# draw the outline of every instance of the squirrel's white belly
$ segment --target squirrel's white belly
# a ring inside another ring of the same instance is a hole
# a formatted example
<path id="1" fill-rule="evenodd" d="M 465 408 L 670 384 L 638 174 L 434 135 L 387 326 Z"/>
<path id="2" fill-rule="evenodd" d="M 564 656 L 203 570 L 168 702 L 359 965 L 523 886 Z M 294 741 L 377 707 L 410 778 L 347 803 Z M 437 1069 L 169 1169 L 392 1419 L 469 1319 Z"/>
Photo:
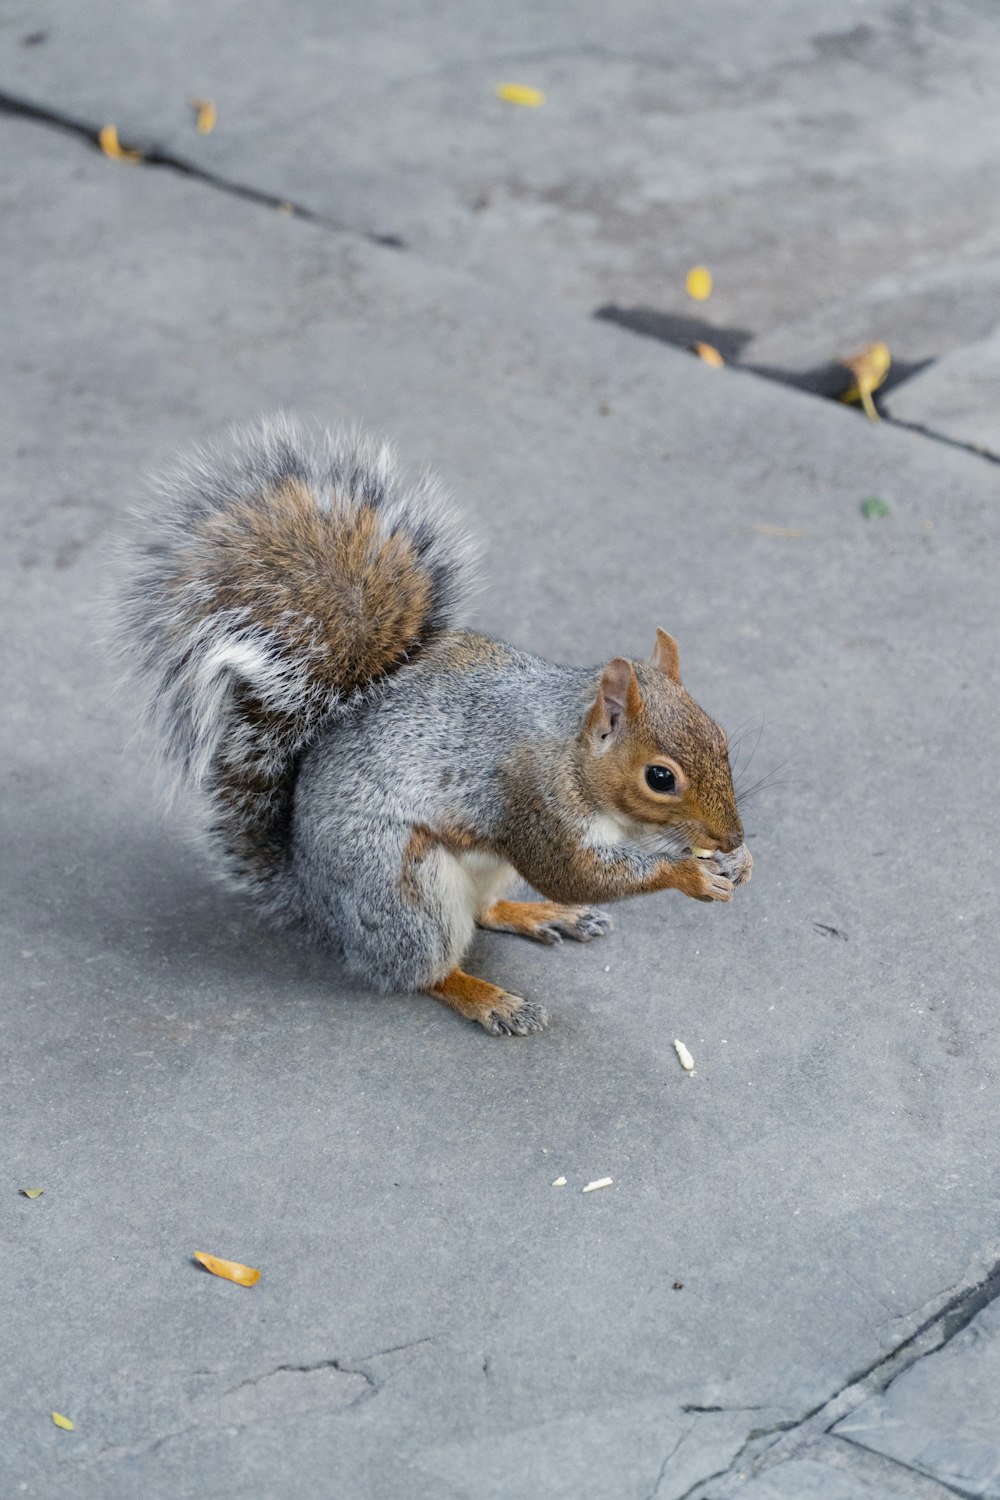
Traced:
<path id="1" fill-rule="evenodd" d="M 476 851 L 454 854 L 442 848 L 437 851 L 439 863 L 437 873 L 437 894 L 446 910 L 454 940 L 453 951 L 457 953 L 464 951 L 472 937 L 477 918 L 491 905 L 502 897 L 518 879 L 517 873 L 510 864 L 496 856 Z"/>
<path id="2" fill-rule="evenodd" d="M 496 856 L 473 851 L 460 856 L 460 862 L 471 892 L 474 905 L 474 917 L 478 915 L 508 892 L 518 879 L 517 872 L 509 863 Z"/>

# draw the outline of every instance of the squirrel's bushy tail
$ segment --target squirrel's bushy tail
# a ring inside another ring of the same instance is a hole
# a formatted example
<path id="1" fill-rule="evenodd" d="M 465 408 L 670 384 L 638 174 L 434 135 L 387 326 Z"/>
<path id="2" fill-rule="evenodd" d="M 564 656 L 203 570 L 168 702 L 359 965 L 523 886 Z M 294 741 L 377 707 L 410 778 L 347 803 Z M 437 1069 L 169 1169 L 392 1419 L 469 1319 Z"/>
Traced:
<path id="1" fill-rule="evenodd" d="M 364 438 L 310 434 L 283 416 L 234 433 L 230 444 L 193 453 L 157 482 L 155 503 L 142 516 L 121 614 L 121 640 L 129 665 L 145 687 L 147 714 L 160 734 L 166 759 L 208 797 L 211 843 L 225 874 L 281 915 L 291 896 L 282 878 L 286 865 L 296 758 L 325 718 L 386 677 L 448 625 L 467 588 L 470 548 L 430 475 L 411 481 L 399 475 L 391 449 Z"/>

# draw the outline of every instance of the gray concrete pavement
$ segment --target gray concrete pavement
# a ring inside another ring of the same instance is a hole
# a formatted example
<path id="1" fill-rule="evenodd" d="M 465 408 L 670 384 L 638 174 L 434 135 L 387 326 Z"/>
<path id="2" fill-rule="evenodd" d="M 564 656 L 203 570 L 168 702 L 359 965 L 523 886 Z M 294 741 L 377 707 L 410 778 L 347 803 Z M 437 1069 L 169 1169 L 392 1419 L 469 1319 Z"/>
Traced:
<path id="1" fill-rule="evenodd" d="M 981 1393 L 1000 1388 L 1000 1306 L 994 1301 L 953 1338 L 937 1357 L 916 1364 L 902 1374 L 885 1393 L 871 1398 L 835 1427 L 835 1434 L 890 1457 L 898 1457 L 962 1493 L 993 1500 L 1000 1495 L 1000 1434 L 995 1413 Z"/>
<path id="2" fill-rule="evenodd" d="M 893 419 L 931 430 L 953 441 L 979 450 L 994 459 L 1000 459 L 1000 329 L 998 325 L 988 337 L 956 350 L 935 362 L 887 398 L 887 408 Z"/>
<path id="3" fill-rule="evenodd" d="M 705 0 L 697 6 L 651 3 L 495 6 L 482 3 L 329 5 L 262 0 L 253 9 L 188 0 L 131 7 L 126 27 L 113 0 L 12 0 L 0 36 L 0 89 L 97 126 L 113 119 L 124 138 L 376 233 L 400 235 L 418 253 L 583 313 L 610 306 L 632 315 L 690 314 L 715 327 L 715 344 L 738 330 L 741 362 L 801 379 L 874 339 L 887 342 L 904 370 L 985 337 L 994 325 L 1000 290 L 1000 38 L 992 0 L 846 0 L 834 10 L 817 0 L 748 5 L 741 0 Z M 712 266 L 717 288 L 709 305 L 690 303 L 682 280 L 695 262 Z M 545 107 L 526 110 L 499 102 L 495 87 L 509 80 L 543 89 Z M 189 99 L 208 95 L 218 102 L 219 124 L 212 135 L 197 135 Z"/>
<path id="4" fill-rule="evenodd" d="M 455 269 L 239 201 L 168 171 L 115 165 L 41 125 L 2 120 L 0 252 L 10 299 L 4 437 L 6 714 L 0 728 L 5 779 L 2 923 L 5 1349 L 0 1382 L 0 1489 L 38 1497 L 427 1497 L 664 1500 L 749 1493 L 927 1497 L 951 1481 L 913 1451 L 812 1434 L 817 1407 L 835 1424 L 904 1389 L 906 1363 L 935 1338 L 913 1375 L 946 1358 L 998 1255 L 995 1095 L 1000 1054 L 996 1004 L 995 798 L 996 476 L 985 460 L 732 370 L 713 371 L 681 354 Z M 239 902 L 213 889 L 174 822 L 159 820 L 127 703 L 112 697 L 98 598 L 113 574 L 108 554 L 143 467 L 232 421 L 278 405 L 333 421 L 361 418 L 445 473 L 484 539 L 485 581 L 475 623 L 574 662 L 647 648 L 658 622 L 676 633 L 689 686 L 728 725 L 766 725 L 749 778 L 787 761 L 781 781 L 747 804 L 755 882 L 725 911 L 658 897 L 619 908 L 617 932 L 593 948 L 553 953 L 496 936 L 478 941 L 476 967 L 549 1004 L 553 1029 L 527 1041 L 492 1041 L 427 1000 L 364 995 L 329 960 L 262 931 Z M 257 1288 L 232 1288 L 191 1265 L 198 1248 L 261 1266 Z M 690 1079 L 677 1069 L 671 1038 L 685 1038 L 699 1065 Z M 584 1197 L 582 1183 L 607 1173 L 614 1189 Z M 866 521 L 860 504 L 874 495 L 891 513 Z M 987 1422 L 996 1394 L 972 1386 Z M 53 1408 L 75 1419 L 73 1434 L 51 1425 Z"/>
<path id="5" fill-rule="evenodd" d="M 739 1491 L 742 1500 L 951 1500 L 956 1491 L 920 1477 L 912 1468 L 881 1462 L 853 1445 L 827 1439 L 809 1447 L 802 1455 L 769 1468 L 746 1482 Z"/>

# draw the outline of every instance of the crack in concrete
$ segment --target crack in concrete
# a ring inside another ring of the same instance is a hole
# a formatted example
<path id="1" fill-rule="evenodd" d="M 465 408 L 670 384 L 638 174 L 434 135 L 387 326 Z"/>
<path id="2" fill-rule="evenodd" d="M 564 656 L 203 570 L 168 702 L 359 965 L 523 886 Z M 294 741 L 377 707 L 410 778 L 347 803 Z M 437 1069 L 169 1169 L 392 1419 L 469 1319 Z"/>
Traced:
<path id="1" fill-rule="evenodd" d="M 946 1481 L 897 1458 L 865 1448 L 848 1437 L 841 1437 L 834 1433 L 825 1434 L 829 1440 L 842 1444 L 853 1453 L 862 1453 L 867 1457 L 872 1456 L 879 1460 L 886 1466 L 892 1466 L 926 1481 L 928 1485 L 940 1487 L 942 1494 L 955 1494 L 963 1500 L 982 1500 L 981 1492 L 977 1494 L 960 1488 L 951 1481 Z"/>
<path id="2" fill-rule="evenodd" d="M 974 455 L 992 464 L 1000 464 L 1000 455 L 985 447 L 938 432 L 923 424 L 892 416 L 889 412 L 882 412 L 882 418 L 892 426 L 913 432 L 943 444 Z"/>
<path id="3" fill-rule="evenodd" d="M 307 1364 L 282 1363 L 272 1369 L 245 1379 L 222 1394 L 229 1396 L 242 1389 L 258 1385 L 282 1373 L 309 1374 L 325 1369 L 330 1369 L 342 1374 L 360 1376 L 367 1384 L 369 1390 L 357 1399 L 365 1401 L 382 1389 L 385 1381 L 375 1378 L 364 1366 L 372 1361 L 424 1345 L 432 1343 L 433 1339 L 428 1336 L 399 1345 L 377 1351 L 359 1358 L 351 1364 L 345 1363 L 343 1359 L 334 1357 Z M 349 1405 L 357 1405 L 357 1400 Z"/>
<path id="4" fill-rule="evenodd" d="M 206 1424 L 192 1423 L 142 1443 L 133 1445 L 119 1444 L 108 1444 L 98 1450 L 90 1462 L 96 1463 L 106 1458 L 137 1457 L 153 1453 L 168 1442 L 189 1432 L 195 1431 Z"/>
<path id="5" fill-rule="evenodd" d="M 352 1400 L 336 1409 L 348 1411 L 373 1398 L 383 1389 L 385 1382 L 363 1367 L 375 1360 L 435 1342 L 430 1336 L 418 1339 L 367 1354 L 350 1363 L 341 1358 L 329 1358 L 305 1364 L 282 1363 L 258 1375 L 249 1377 L 219 1394 L 220 1402 L 246 1388 L 255 1387 L 279 1375 L 287 1373 L 309 1375 L 327 1368 L 342 1374 L 360 1377 L 365 1383 L 365 1389 Z M 135 1457 L 154 1453 L 165 1444 L 191 1432 L 218 1427 L 236 1429 L 254 1425 L 268 1417 L 252 1416 L 239 1420 L 218 1416 L 214 1419 L 193 1422 L 138 1444 L 108 1444 L 97 1451 L 91 1461 L 95 1463 L 106 1458 Z M 298 1413 L 278 1411 L 270 1419 L 277 1420 Z M 198 1376 L 213 1375 L 220 1372 L 199 1370 L 191 1373 Z"/>
<path id="6" fill-rule="evenodd" d="M 298 202 L 223 176 L 155 144 L 143 145 L 131 138 L 123 145 L 141 152 L 140 166 L 166 168 L 234 197 L 286 213 L 329 231 L 356 236 L 379 246 L 405 250 L 409 247 L 399 235 L 362 228 L 320 213 Z M 18 95 L 0 91 L 0 112 L 28 119 L 84 140 L 98 151 L 100 126 Z M 992 464 L 1000 464 L 1000 455 L 980 445 L 947 436 L 924 424 L 905 421 L 883 410 L 881 419 L 891 426 L 913 432 L 930 440 L 970 454 Z M 789 385 L 808 394 L 817 394 L 787 375 L 771 374 L 765 368 L 741 365 L 733 359 L 733 368 L 776 384 Z M 618 309 L 600 308 L 591 316 L 616 323 L 643 336 L 657 338 L 675 348 L 689 348 L 687 344 L 635 327 L 623 318 L 611 316 Z M 740 331 L 743 342 L 751 336 L 744 331 Z"/>
<path id="7" fill-rule="evenodd" d="M 131 138 L 122 145 L 141 152 L 141 160 L 136 166 L 167 168 L 229 195 L 286 213 L 328 230 L 360 237 L 371 243 L 390 248 L 407 249 L 406 243 L 398 236 L 361 228 L 319 213 L 297 202 L 225 177 L 155 144 L 143 145 Z M 100 127 L 66 113 L 7 92 L 0 92 L 0 112 L 28 119 L 84 140 L 100 151 L 99 135 Z"/>
<path id="8" fill-rule="evenodd" d="M 597 321 L 608 322 L 640 337 L 648 338 L 689 353 L 696 341 L 706 341 L 719 350 L 728 365 L 744 374 L 815 397 L 828 403 L 842 405 L 839 390 L 823 388 L 811 378 L 817 372 L 798 372 L 739 361 L 742 351 L 755 335 L 749 329 L 717 327 L 704 319 L 643 308 L 632 309 L 608 303 L 595 309 L 591 315 Z M 879 417 L 889 426 L 913 432 L 930 440 L 968 453 L 993 464 L 1000 463 L 1000 456 L 982 446 L 946 435 L 925 424 L 910 422 L 893 416 L 890 410 L 882 409 Z M 912 365 L 898 368 L 896 378 L 886 384 L 880 394 L 887 396 L 902 388 L 906 381 L 936 362 L 932 359 L 926 359 Z M 830 370 L 836 372 L 837 361 L 830 360 Z"/>
<path id="9" fill-rule="evenodd" d="M 721 1405 L 709 1405 L 683 1404 L 681 1410 L 686 1413 L 701 1414 L 732 1413 L 749 1411 L 768 1410 L 772 1408 L 765 1404 L 727 1406 Z"/>
<path id="10" fill-rule="evenodd" d="M 944 1301 L 913 1332 L 873 1363 L 854 1373 L 834 1394 L 799 1417 L 751 1431 L 728 1466 L 696 1482 L 678 1500 L 709 1500 L 705 1488 L 723 1480 L 724 1486 L 711 1500 L 726 1500 L 736 1484 L 795 1455 L 811 1439 L 820 1433 L 830 1436 L 832 1427 L 870 1396 L 884 1392 L 906 1370 L 946 1346 L 981 1311 L 1000 1296 L 1000 1259 L 977 1281 L 945 1297 Z M 755 1454 L 753 1450 L 770 1438 L 765 1449 Z"/>
<path id="11" fill-rule="evenodd" d="M 364 1355 L 359 1357 L 355 1362 L 358 1366 L 395 1354 L 404 1352 L 421 1346 L 434 1344 L 435 1340 L 433 1336 L 422 1336 L 422 1337 Z M 379 1382 L 380 1389 L 384 1382 Z"/>
<path id="12" fill-rule="evenodd" d="M 931 1346 L 923 1349 L 891 1371 L 888 1378 L 877 1386 L 878 1392 L 885 1391 L 904 1371 L 945 1346 L 973 1320 L 975 1316 L 1000 1296 L 1000 1260 L 997 1260 L 979 1281 L 953 1295 L 890 1354 L 874 1364 L 857 1379 L 863 1379 L 871 1372 L 891 1363 L 897 1356 L 911 1348 L 923 1334 L 938 1325 L 941 1332 L 941 1338 Z"/>
<path id="13" fill-rule="evenodd" d="M 306 1375 L 328 1369 L 340 1374 L 358 1376 L 366 1382 L 367 1390 L 350 1405 L 356 1405 L 358 1400 L 368 1399 L 379 1391 L 380 1386 L 366 1369 L 344 1364 L 340 1359 L 331 1358 L 304 1365 L 282 1363 L 272 1369 L 255 1376 L 249 1377 L 224 1392 L 223 1397 L 231 1396 L 244 1389 L 255 1387 L 279 1375 L 288 1373 Z"/>
<path id="14" fill-rule="evenodd" d="M 667 1473 L 667 1467 L 691 1432 L 696 1424 L 692 1423 L 680 1436 L 663 1460 L 652 1488 L 644 1500 L 655 1500 L 659 1493 L 660 1487 Z"/>
<path id="15" fill-rule="evenodd" d="M 730 1476 L 742 1483 L 749 1473 L 740 1471 L 734 1472 L 753 1444 L 768 1436 L 780 1436 L 781 1433 L 799 1425 L 798 1421 L 790 1420 L 765 1429 L 752 1429 L 736 1455 L 725 1468 L 694 1482 L 677 1500 L 700 1500 L 707 1485 Z"/>

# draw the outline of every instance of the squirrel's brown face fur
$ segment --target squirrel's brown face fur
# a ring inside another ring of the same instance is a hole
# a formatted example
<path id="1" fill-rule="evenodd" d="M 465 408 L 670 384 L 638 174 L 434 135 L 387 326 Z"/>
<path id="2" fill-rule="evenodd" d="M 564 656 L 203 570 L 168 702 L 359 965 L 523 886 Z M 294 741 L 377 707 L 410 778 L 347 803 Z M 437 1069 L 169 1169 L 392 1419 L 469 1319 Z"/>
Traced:
<path id="1" fill-rule="evenodd" d="M 651 662 L 634 663 L 617 657 L 603 671 L 597 696 L 587 718 L 583 738 L 586 755 L 585 778 L 602 808 L 640 823 L 671 826 L 684 835 L 689 846 L 732 852 L 743 843 L 743 830 L 733 789 L 726 736 L 721 728 L 694 702 L 681 683 L 676 643 L 660 629 Z"/>

